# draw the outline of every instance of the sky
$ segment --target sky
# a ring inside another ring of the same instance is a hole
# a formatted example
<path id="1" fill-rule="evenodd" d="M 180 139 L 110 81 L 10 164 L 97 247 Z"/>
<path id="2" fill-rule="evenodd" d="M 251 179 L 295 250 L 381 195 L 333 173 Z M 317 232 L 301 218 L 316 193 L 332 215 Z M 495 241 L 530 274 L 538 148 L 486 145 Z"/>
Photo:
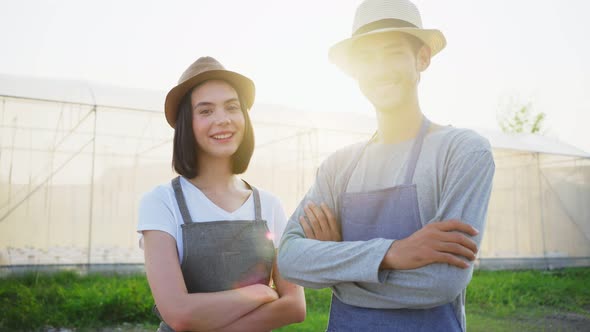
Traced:
<path id="1" fill-rule="evenodd" d="M 268 0 L 211 0 L 189 1 L 110 0 L 96 1 L 74 0 L 0 0 L 0 73 L 48 78 L 82 80 L 124 87 L 153 89 L 166 91 L 173 87 L 184 69 L 200 56 L 210 55 L 222 62 L 227 69 L 238 71 L 252 78 L 257 85 L 257 102 L 282 105 L 296 109 L 321 112 L 341 111 L 374 114 L 373 109 L 360 92 L 355 82 L 327 60 L 330 45 L 350 36 L 354 11 L 361 0 L 306 0 L 290 1 Z M 433 121 L 458 127 L 497 129 L 497 113 L 518 105 L 531 104 L 533 112 L 546 112 L 545 133 L 590 153 L 590 63 L 590 47 L 588 40 L 590 2 L 585 0 L 414 0 L 421 12 L 424 28 L 438 28 L 447 36 L 447 48 L 433 58 L 430 67 L 421 75 L 420 100 L 422 111 Z"/>

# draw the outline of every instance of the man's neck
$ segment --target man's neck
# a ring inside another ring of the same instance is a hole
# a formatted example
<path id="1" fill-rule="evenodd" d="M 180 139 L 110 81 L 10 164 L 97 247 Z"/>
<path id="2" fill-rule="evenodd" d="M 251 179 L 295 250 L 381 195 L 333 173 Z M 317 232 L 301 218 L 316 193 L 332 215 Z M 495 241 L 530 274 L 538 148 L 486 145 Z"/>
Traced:
<path id="1" fill-rule="evenodd" d="M 376 141 L 380 143 L 393 144 L 412 139 L 418 134 L 422 122 L 423 116 L 417 103 L 412 106 L 386 110 L 377 110 L 378 131 Z"/>

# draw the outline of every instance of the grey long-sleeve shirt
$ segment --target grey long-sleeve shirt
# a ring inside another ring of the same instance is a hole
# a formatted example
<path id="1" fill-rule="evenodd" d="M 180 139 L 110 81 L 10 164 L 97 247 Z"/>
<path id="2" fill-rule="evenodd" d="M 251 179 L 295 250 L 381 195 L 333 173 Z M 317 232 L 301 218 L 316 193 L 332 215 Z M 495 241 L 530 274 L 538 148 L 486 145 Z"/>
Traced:
<path id="1" fill-rule="evenodd" d="M 315 288 L 332 287 L 334 295 L 346 304 L 372 308 L 428 308 L 452 302 L 458 319 L 465 331 L 465 290 L 472 276 L 472 267 L 463 269 L 444 264 L 433 264 L 413 270 L 379 270 L 382 259 L 395 239 L 376 238 L 368 241 L 327 242 L 307 239 L 297 220 L 305 214 L 303 208 L 307 202 L 326 203 L 338 216 L 339 208 L 339 194 L 344 192 L 344 174 L 356 154 L 366 143 L 362 142 L 337 151 L 326 159 L 319 168 L 316 181 L 291 217 L 281 241 L 278 258 L 279 270 L 286 279 L 306 287 Z M 414 176 L 414 182 L 417 186 L 420 216 L 422 225 L 449 219 L 458 219 L 471 225 L 480 231 L 479 235 L 473 238 L 479 246 L 485 225 L 485 219 L 495 167 L 489 142 L 471 130 L 444 127 L 428 134 L 425 138 Z M 370 143 L 364 152 L 350 179 L 346 192 L 358 192 L 382 189 L 401 184 L 406 168 L 407 159 L 413 140 L 394 144 Z"/>

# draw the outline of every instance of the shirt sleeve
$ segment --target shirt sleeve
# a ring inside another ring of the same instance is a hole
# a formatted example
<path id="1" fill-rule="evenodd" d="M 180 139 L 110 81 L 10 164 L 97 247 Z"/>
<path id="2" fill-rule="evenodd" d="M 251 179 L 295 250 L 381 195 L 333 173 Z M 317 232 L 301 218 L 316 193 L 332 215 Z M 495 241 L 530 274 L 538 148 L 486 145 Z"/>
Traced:
<path id="1" fill-rule="evenodd" d="M 176 241 L 177 233 L 177 226 L 171 206 L 167 199 L 165 191 L 163 187 L 159 187 L 145 194 L 140 201 L 139 207 L 137 232 L 141 233 L 146 230 L 156 230 L 165 232 L 171 235 Z M 140 237 L 140 246 L 142 241 Z"/>
<path id="2" fill-rule="evenodd" d="M 279 247 L 278 264 L 281 274 L 288 280 L 308 288 L 322 288 L 329 287 L 342 282 L 359 281 L 380 283 L 379 267 L 385 254 L 394 241 L 380 238 L 364 241 L 334 242 L 306 239 L 298 218 L 305 215 L 303 208 L 307 202 L 312 201 L 318 204 L 322 202 L 326 203 L 333 211 L 337 211 L 336 204 L 337 196 L 334 189 L 334 167 L 330 166 L 338 163 L 330 163 L 329 159 L 320 166 L 315 182 L 290 218 L 288 222 Z"/>
<path id="3" fill-rule="evenodd" d="M 353 305 L 366 307 L 398 309 L 403 308 L 428 308 L 451 302 L 460 296 L 471 280 L 473 265 L 466 269 L 456 267 L 446 264 L 438 263 L 411 270 L 384 270 L 379 273 L 387 278 L 386 282 L 380 285 L 349 283 L 338 284 L 334 288 L 334 292 L 343 302 Z M 473 238 L 479 248 L 485 226 L 485 222 L 495 168 L 492 154 L 490 150 L 469 152 L 450 164 L 443 180 L 441 197 L 436 216 L 427 223 L 453 219 L 457 219 L 469 224 L 479 230 L 479 234 Z"/>

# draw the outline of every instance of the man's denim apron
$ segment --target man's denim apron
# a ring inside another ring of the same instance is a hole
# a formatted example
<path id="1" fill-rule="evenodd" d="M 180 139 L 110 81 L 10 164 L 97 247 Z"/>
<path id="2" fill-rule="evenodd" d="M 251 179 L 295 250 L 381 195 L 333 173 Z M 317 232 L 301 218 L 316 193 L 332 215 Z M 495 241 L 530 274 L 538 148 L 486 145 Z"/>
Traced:
<path id="1" fill-rule="evenodd" d="M 419 210 L 416 186 L 413 182 L 414 173 L 421 150 L 423 141 L 431 124 L 425 117 L 418 135 L 415 140 L 408 159 L 407 168 L 403 184 L 393 187 L 367 192 L 350 193 L 346 192 L 350 178 L 360 159 L 366 147 L 361 150 L 345 174 L 346 177 L 344 191 L 340 196 L 340 216 L 342 228 L 342 237 L 344 241 L 366 241 L 374 238 L 403 239 L 411 235 L 422 227 Z M 327 331 L 369 331 L 373 332 L 384 331 L 462 331 L 455 314 L 451 303 L 428 309 L 379 309 L 359 307 L 346 304 L 333 295 Z"/>
<path id="2" fill-rule="evenodd" d="M 255 208 L 255 220 L 227 220 L 207 222 L 193 222 L 186 203 L 178 177 L 171 181 L 175 195 L 183 220 L 182 230 L 183 242 L 183 257 L 181 269 L 188 293 L 196 293 L 215 292 L 234 289 L 258 283 L 268 285 L 270 281 L 275 251 L 266 221 L 262 219 L 259 191 L 251 185 Z M 175 332 L 163 320 L 157 332 Z M 153 311 L 161 318 L 155 306 Z"/>

